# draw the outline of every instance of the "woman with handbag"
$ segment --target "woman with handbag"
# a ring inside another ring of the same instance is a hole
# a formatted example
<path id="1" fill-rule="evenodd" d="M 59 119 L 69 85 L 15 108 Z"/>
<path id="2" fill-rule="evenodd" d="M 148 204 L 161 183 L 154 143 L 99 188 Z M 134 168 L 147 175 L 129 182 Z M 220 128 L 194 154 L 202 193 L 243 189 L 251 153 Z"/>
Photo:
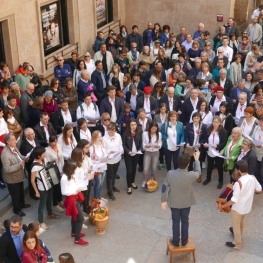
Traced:
<path id="1" fill-rule="evenodd" d="M 49 189 L 45 189 L 45 187 L 44 182 L 43 182 L 39 173 L 42 169 L 45 169 L 46 164 L 47 164 L 45 148 L 41 146 L 37 146 L 33 149 L 33 153 L 35 157 L 35 159 L 32 165 L 31 172 L 31 183 L 36 194 L 36 197 L 39 197 L 38 214 L 38 218 L 40 225 L 42 229 L 47 230 L 49 229 L 47 225 L 44 223 L 43 212 L 45 207 L 46 207 L 48 214 L 47 219 L 58 219 L 61 217 L 57 215 L 55 215 L 52 211 L 53 187 L 52 184 Z M 35 182 L 37 178 L 37 186 Z"/>
<path id="2" fill-rule="evenodd" d="M 82 149 L 83 153 L 83 158 L 82 167 L 83 167 L 86 178 L 90 181 L 89 182 L 87 189 L 87 192 L 85 193 L 81 192 L 84 194 L 85 199 L 83 202 L 83 212 L 87 214 L 89 214 L 90 209 L 89 203 L 91 188 L 93 182 L 94 176 L 94 172 L 93 174 L 92 169 L 93 165 L 90 157 L 89 156 L 89 150 L 90 142 L 85 139 L 81 139 L 78 143 L 76 147 Z"/>
<path id="3" fill-rule="evenodd" d="M 143 169 L 144 179 L 142 186 L 143 188 L 147 182 L 147 178 L 151 178 L 155 176 L 157 168 L 159 156 L 159 151 L 162 145 L 162 137 L 160 132 L 159 131 L 158 124 L 154 122 L 151 122 L 149 126 L 149 130 L 144 132 L 143 133 L 143 148 L 145 152 L 144 155 L 144 159 L 143 161 L 144 165 Z M 149 175 L 149 173 L 150 168 L 151 169 L 151 173 Z"/>
<path id="4" fill-rule="evenodd" d="M 199 112 L 195 112 L 192 116 L 192 118 L 193 122 L 189 123 L 186 125 L 185 136 L 185 141 L 186 145 L 185 150 L 184 152 L 190 155 L 191 157 L 190 163 L 188 169 L 188 171 L 193 171 L 193 167 L 194 159 L 193 154 L 197 148 L 200 152 L 204 150 L 202 145 L 205 141 L 207 132 L 207 127 L 204 123 L 203 125 L 201 115 Z M 198 183 L 201 183 L 201 177 L 198 181 Z M 200 164 L 201 167 L 201 160 L 199 156 Z"/>
<path id="5" fill-rule="evenodd" d="M 128 122 L 127 125 L 126 130 L 123 134 L 122 138 L 124 151 L 124 158 L 127 174 L 126 173 L 127 183 L 127 188 L 128 186 L 127 194 L 131 195 L 132 193 L 132 188 L 134 189 L 138 189 L 134 182 L 135 181 L 136 169 L 138 162 L 139 156 L 142 150 L 142 134 L 138 127 L 137 123 L 135 119 L 131 118 Z"/>
<path id="6" fill-rule="evenodd" d="M 65 160 L 69 159 L 71 155 L 73 149 L 76 147 L 77 143 L 73 133 L 73 126 L 70 124 L 66 124 L 62 132 L 62 136 L 59 137 L 58 142 L 62 148 L 63 156 Z"/>
<path id="7" fill-rule="evenodd" d="M 177 146 L 183 146 L 184 140 L 184 128 L 182 123 L 178 121 L 178 115 L 176 111 L 170 111 L 168 114 L 168 121 L 163 124 L 162 123 L 161 132 L 163 141 L 163 145 L 166 164 L 167 171 L 171 171 L 171 163 L 173 159 L 174 169 L 175 171 L 178 167 L 178 160 L 180 151 L 180 147 Z"/>
<path id="8" fill-rule="evenodd" d="M 233 128 L 233 124 L 234 122 L 232 114 L 230 112 L 229 103 L 225 101 L 224 101 L 220 103 L 219 111 L 215 113 L 215 116 L 219 116 L 221 118 L 223 127 L 227 132 L 227 135 L 230 136 Z"/>
<path id="9" fill-rule="evenodd" d="M 258 119 L 257 120 L 254 116 L 255 112 L 254 108 L 249 106 L 250 107 L 246 107 L 244 111 L 244 116 L 239 119 L 238 128 L 239 126 L 242 130 L 242 134 L 245 136 L 252 136 L 253 133 L 258 124 L 259 124 Z"/>
<path id="10" fill-rule="evenodd" d="M 223 126 L 221 118 L 218 116 L 214 116 L 212 126 L 209 127 L 207 132 L 207 136 L 205 140 L 204 147 L 208 148 L 207 157 L 207 175 L 206 179 L 203 183 L 203 185 L 207 185 L 211 180 L 211 177 L 214 164 L 215 163 L 218 173 L 219 178 L 218 179 L 218 184 L 217 189 L 221 189 L 223 185 L 223 167 L 224 159 L 219 157 L 218 157 L 217 153 L 222 150 L 225 146 L 227 142 L 227 133 Z"/>
<path id="11" fill-rule="evenodd" d="M 66 200 L 65 200 L 64 204 L 66 211 L 66 216 L 72 216 L 71 223 L 71 236 L 75 238 L 74 244 L 79 245 L 85 246 L 89 244 L 88 242 L 82 239 L 86 235 L 81 232 L 84 220 L 84 216 L 81 210 L 80 205 L 84 199 L 83 194 L 80 192 L 83 187 L 82 183 L 79 185 L 74 178 L 75 171 L 78 165 L 74 160 L 68 159 L 63 168 L 63 174 L 61 180 L 61 190 L 62 194 L 66 196 Z"/>
<path id="12" fill-rule="evenodd" d="M 94 182 L 95 180 L 94 191 L 94 198 L 98 199 L 101 198 L 101 192 L 103 183 L 106 173 L 107 168 L 106 161 L 102 160 L 103 158 L 107 158 L 108 156 L 107 152 L 106 151 L 105 145 L 103 141 L 101 132 L 99 131 L 95 131 L 92 133 L 92 137 L 89 149 L 90 154 L 93 165 L 94 166 L 97 164 L 103 164 L 102 167 L 98 168 L 95 172 L 94 177 L 95 175 Z"/>
<path id="13" fill-rule="evenodd" d="M 56 135 L 53 135 L 49 137 L 49 145 L 46 149 L 46 158 L 48 162 L 56 162 L 57 167 L 59 172 L 61 177 L 63 173 L 64 160 L 62 151 L 61 147 L 58 143 L 57 144 L 58 140 Z M 64 207 L 62 201 L 62 196 L 60 184 L 58 184 L 53 186 L 53 209 L 59 213 L 63 213 L 64 211 Z"/>
<path id="14" fill-rule="evenodd" d="M 234 127 L 232 131 L 231 136 L 229 136 L 227 143 L 220 153 L 224 156 L 228 158 L 224 162 L 224 167 L 229 171 L 230 179 L 230 183 L 234 182 L 234 180 L 232 178 L 232 174 L 234 169 L 234 165 L 239 155 L 242 145 L 243 140 L 244 138 L 242 136 L 242 129 L 238 127 Z"/>
<path id="15" fill-rule="evenodd" d="M 23 251 L 21 257 L 21 262 L 24 263 L 46 263 L 48 262 L 48 258 L 46 253 L 42 247 L 41 249 L 40 243 L 36 234 L 32 231 L 26 231 L 23 237 L 22 247 Z"/>
<path id="16" fill-rule="evenodd" d="M 108 196 L 111 200 L 115 201 L 116 197 L 112 194 L 114 193 L 120 193 L 120 190 L 115 187 L 115 180 L 116 176 L 120 163 L 121 159 L 121 155 L 124 153 L 121 136 L 116 132 L 117 128 L 116 124 L 111 122 L 108 126 L 108 130 L 103 137 L 103 140 L 105 145 L 106 151 L 109 156 L 114 155 L 108 162 L 107 160 L 107 167 L 106 180 Z"/>

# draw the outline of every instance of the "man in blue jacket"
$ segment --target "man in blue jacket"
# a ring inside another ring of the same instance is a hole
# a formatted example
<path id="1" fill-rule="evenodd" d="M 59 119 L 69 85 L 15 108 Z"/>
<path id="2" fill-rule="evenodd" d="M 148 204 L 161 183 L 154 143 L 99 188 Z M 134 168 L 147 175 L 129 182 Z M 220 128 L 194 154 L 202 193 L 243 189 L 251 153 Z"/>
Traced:
<path id="1" fill-rule="evenodd" d="M 61 56 L 59 56 L 57 57 L 58 65 L 54 67 L 54 74 L 55 78 L 59 79 L 61 87 L 64 87 L 65 85 L 65 79 L 68 78 L 72 78 L 72 73 L 70 65 L 66 64 L 64 64 L 64 58 Z"/>

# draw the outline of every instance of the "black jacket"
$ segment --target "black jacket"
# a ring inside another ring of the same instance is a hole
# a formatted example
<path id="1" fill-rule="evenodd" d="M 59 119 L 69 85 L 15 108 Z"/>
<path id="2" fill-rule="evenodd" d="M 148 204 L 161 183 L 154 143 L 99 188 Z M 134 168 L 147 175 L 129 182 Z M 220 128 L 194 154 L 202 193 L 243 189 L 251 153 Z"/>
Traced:
<path id="1" fill-rule="evenodd" d="M 9 263 L 20 263 L 20 258 L 18 257 L 15 245 L 11 236 L 10 230 L 11 229 L 7 228 L 5 233 L 1 236 L 0 241 L 0 262 Z M 27 230 L 27 226 L 25 225 L 23 225 L 23 229 L 25 233 Z"/>
<path id="2" fill-rule="evenodd" d="M 246 155 L 241 159 L 244 160 L 248 163 L 248 174 L 253 175 L 257 174 L 256 173 L 257 163 L 257 157 L 255 153 L 251 148 Z M 263 166 L 262 164 L 261 173 L 262 175 L 263 169 L 262 171 Z"/>
<path id="3" fill-rule="evenodd" d="M 174 95 L 173 100 L 173 110 L 177 112 L 181 107 L 181 100 L 180 96 L 176 95 Z M 162 96 L 159 102 L 159 106 L 161 103 L 165 103 L 166 104 L 166 108 L 168 112 L 170 111 L 169 104 L 168 95 L 163 95 L 165 96 Z"/>
<path id="4" fill-rule="evenodd" d="M 223 126 L 226 131 L 227 131 L 228 137 L 231 135 L 234 124 L 234 120 L 232 115 L 233 114 L 229 113 L 226 118 L 225 121 L 224 125 Z M 219 110 L 218 112 L 215 113 L 216 116 L 219 116 L 220 114 Z"/>
<path id="5" fill-rule="evenodd" d="M 220 141 L 216 148 L 216 150 L 220 152 L 225 146 L 227 142 L 228 137 L 227 135 L 227 131 L 223 128 L 219 131 L 218 135 L 219 133 L 219 141 Z M 206 135 L 205 143 L 208 143 L 209 135 L 210 137 L 211 132 L 207 132 L 207 137 Z"/>
<path id="6" fill-rule="evenodd" d="M 45 134 L 44 126 L 40 126 L 40 123 L 38 123 L 34 128 L 36 138 L 39 142 L 41 146 L 46 147 L 48 146 L 48 142 L 46 141 L 48 141 L 46 137 L 46 132 Z M 49 135 L 52 136 L 52 135 L 56 135 L 56 132 L 53 127 L 52 123 L 49 122 L 47 126 L 48 126 Z"/>
<path id="7" fill-rule="evenodd" d="M 144 102 L 145 96 L 143 95 L 144 96 L 137 97 L 137 101 L 136 108 L 137 113 L 139 112 L 137 111 L 141 108 L 144 108 Z M 153 112 L 151 111 L 156 111 L 157 107 L 157 102 L 156 98 L 155 98 L 152 96 L 151 95 L 149 99 L 150 103 L 150 111 Z"/>
<path id="8" fill-rule="evenodd" d="M 228 64 L 228 57 L 224 56 L 223 55 L 224 68 L 226 68 Z M 217 65 L 218 60 L 218 56 L 215 56 L 213 60 L 213 66 L 216 67 Z"/>
<path id="9" fill-rule="evenodd" d="M 228 101 L 229 107 L 229 111 L 232 112 L 233 105 L 231 99 L 229 97 L 225 96 L 226 100 L 227 103 Z M 209 108 L 211 104 L 212 107 L 213 106 L 215 102 L 216 96 L 212 96 L 212 97 L 209 103 Z"/>
<path id="10" fill-rule="evenodd" d="M 192 147 L 195 142 L 194 141 L 194 132 L 193 123 L 189 123 L 186 125 L 185 136 L 185 143 L 190 145 Z M 198 143 L 202 144 L 204 143 L 207 136 L 207 126 L 204 124 L 202 124 L 201 131 L 199 135 Z"/>
<path id="11" fill-rule="evenodd" d="M 129 91 L 127 91 L 126 94 L 126 102 L 130 103 L 131 96 L 131 92 Z M 140 96 L 144 96 L 142 95 L 144 94 L 141 90 L 137 89 L 137 96 L 136 94 L 137 98 L 137 100 Z"/>
<path id="12" fill-rule="evenodd" d="M 126 133 L 125 131 L 122 137 L 123 145 L 123 146 L 125 154 L 127 154 L 132 151 L 133 139 L 132 137 L 127 137 Z M 135 140 L 134 138 L 137 151 L 142 150 L 140 151 L 144 150 L 142 148 L 142 133 L 138 133 L 140 134 L 136 135 Z"/>
<path id="13" fill-rule="evenodd" d="M 233 87 L 232 81 L 230 79 L 226 78 L 225 84 L 223 88 L 224 88 L 224 94 L 229 97 L 230 96 L 230 92 Z M 219 77 L 215 79 L 215 81 L 219 86 L 220 84 L 220 77 Z"/>
<path id="14" fill-rule="evenodd" d="M 54 129 L 56 130 L 57 134 L 58 134 L 62 133 L 62 129 L 65 125 L 63 117 L 61 112 L 61 108 L 58 108 L 57 111 L 51 114 L 50 121 L 52 124 Z M 72 118 L 72 122 L 76 122 L 76 116 L 75 111 L 69 108 L 69 112 L 70 112 Z"/>

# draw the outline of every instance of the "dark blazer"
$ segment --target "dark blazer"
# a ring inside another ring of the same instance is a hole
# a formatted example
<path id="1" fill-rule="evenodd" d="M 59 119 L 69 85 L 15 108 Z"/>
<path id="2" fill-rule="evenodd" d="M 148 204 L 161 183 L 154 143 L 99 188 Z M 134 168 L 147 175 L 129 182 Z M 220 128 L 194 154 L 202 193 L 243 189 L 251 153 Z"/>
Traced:
<path id="1" fill-rule="evenodd" d="M 22 141 L 21 145 L 19 150 L 22 155 L 26 156 L 28 152 L 29 153 L 33 148 L 33 147 L 26 139 L 25 137 Z M 32 164 L 35 158 L 34 154 L 33 153 L 32 151 L 29 158 L 29 161 L 25 163 L 26 168 L 27 167 L 31 167 Z M 36 138 L 35 140 L 36 146 L 40 146 L 40 144 Z"/>
<path id="2" fill-rule="evenodd" d="M 181 120 L 184 126 L 186 126 L 187 123 L 189 123 L 191 115 L 194 110 L 193 106 L 190 100 L 190 98 L 187 98 L 182 105 L 182 109 Z"/>
<path id="3" fill-rule="evenodd" d="M 227 118 L 226 116 L 224 127 L 223 125 L 224 128 L 227 132 L 228 138 L 231 135 L 234 124 L 234 120 L 232 115 L 231 112 L 228 116 L 227 114 Z M 215 113 L 216 116 L 219 116 L 220 114 L 219 110 L 218 112 Z"/>
<path id="4" fill-rule="evenodd" d="M 219 139 L 220 141 L 216 148 L 217 151 L 221 151 L 225 146 L 227 142 L 228 136 L 227 137 L 227 132 L 223 127 L 219 132 Z M 206 135 L 205 143 L 208 143 L 208 139 L 211 133 L 212 132 L 207 132 L 207 137 Z"/>
<path id="5" fill-rule="evenodd" d="M 178 34 L 176 37 L 176 39 L 178 42 L 179 40 L 181 44 L 184 40 L 186 40 L 186 36 L 187 34 L 184 35 L 184 39 L 182 39 L 182 34 Z"/>
<path id="6" fill-rule="evenodd" d="M 104 88 L 103 87 L 103 83 L 100 72 L 96 70 L 91 74 L 91 81 L 95 86 L 96 87 L 95 94 L 99 93 L 104 94 L 105 92 Z M 103 73 L 105 78 L 105 82 L 106 80 L 106 76 L 104 71 Z M 107 83 L 106 84 L 107 86 Z"/>
<path id="7" fill-rule="evenodd" d="M 33 108 L 30 106 L 28 108 L 28 119 L 29 119 L 27 123 L 27 127 L 35 128 L 33 127 L 40 121 L 40 117 L 41 111 L 39 109 Z"/>
<path id="8" fill-rule="evenodd" d="M 27 93 L 27 91 L 24 91 L 22 95 L 21 94 L 20 102 L 20 106 L 21 114 L 23 121 L 24 125 L 25 123 L 26 125 L 29 120 L 28 112 L 29 110 L 29 104 L 27 104 L 31 101 L 35 101 L 34 100 L 33 96 Z"/>
<path id="9" fill-rule="evenodd" d="M 126 94 L 126 100 L 125 98 L 126 102 L 130 103 L 131 96 L 131 92 L 129 91 L 127 91 Z M 140 91 L 142 90 L 137 89 L 137 99 L 141 96 L 145 95 L 144 94 L 144 92 Z"/>
<path id="10" fill-rule="evenodd" d="M 231 89 L 230 95 L 231 101 L 236 100 L 236 104 L 238 104 L 238 100 L 237 89 L 239 88 L 235 87 Z M 246 88 L 244 88 L 242 92 L 245 92 L 247 95 L 247 104 L 249 103 L 250 99 L 250 91 Z"/>
<path id="11" fill-rule="evenodd" d="M 230 92 L 233 87 L 232 81 L 230 79 L 226 78 L 225 84 L 223 88 L 224 88 L 224 94 L 229 97 L 230 96 Z M 220 84 L 220 77 L 219 77 L 215 79 L 215 81 L 219 86 Z"/>
<path id="12" fill-rule="evenodd" d="M 257 163 L 257 157 L 255 153 L 251 148 L 246 155 L 241 159 L 244 160 L 248 163 L 248 174 L 253 175 L 257 174 L 256 173 Z"/>
<path id="13" fill-rule="evenodd" d="M 185 143 L 190 145 L 191 146 L 195 143 L 194 140 L 194 132 L 193 123 L 189 123 L 186 125 L 185 134 Z M 204 124 L 202 124 L 201 131 L 199 135 L 199 140 L 197 141 L 201 144 L 203 144 L 204 143 L 207 136 L 207 126 Z"/>
<path id="14" fill-rule="evenodd" d="M 39 142 L 41 146 L 46 147 L 48 146 L 46 135 L 44 128 L 44 126 L 40 126 L 40 123 L 38 123 L 34 128 L 36 138 Z M 56 135 L 56 131 L 55 131 L 51 122 L 49 122 L 47 126 L 48 126 L 49 135 L 52 136 L 52 135 Z"/>
<path id="15" fill-rule="evenodd" d="M 126 155 L 127 154 L 132 151 L 133 139 L 132 137 L 127 137 L 126 132 L 124 132 L 122 138 L 124 151 Z M 142 133 L 138 133 L 140 134 L 136 135 L 135 139 L 134 139 L 137 151 L 142 150 L 140 151 L 144 150 L 142 148 Z"/>
<path id="16" fill-rule="evenodd" d="M 58 134 L 62 133 L 62 129 L 65 125 L 63 117 L 62 118 L 61 108 L 58 108 L 56 112 L 52 113 L 50 117 L 50 121 L 52 124 L 54 129 L 56 130 L 57 134 Z M 72 121 L 72 122 L 76 122 L 77 121 L 75 111 L 69 108 L 70 109 L 68 109 L 71 115 Z"/>
<path id="17" fill-rule="evenodd" d="M 228 63 L 228 57 L 224 56 L 223 55 L 224 67 L 225 68 L 226 68 Z M 216 67 L 217 65 L 218 60 L 218 56 L 215 56 L 213 60 L 213 66 Z"/>
<path id="18" fill-rule="evenodd" d="M 147 45 L 148 37 L 148 31 L 150 30 L 146 29 L 143 33 L 143 45 L 146 46 Z M 153 31 L 154 30 L 150 31 L 153 32 Z M 129 48 L 130 50 L 130 47 Z"/>
<path id="19" fill-rule="evenodd" d="M 173 110 L 177 112 L 181 107 L 181 101 L 180 96 L 176 95 L 174 95 L 173 100 Z M 165 103 L 166 105 L 167 111 L 171 111 L 169 109 L 169 104 L 168 95 L 164 95 L 163 98 L 162 96 L 159 102 L 159 106 L 161 103 Z"/>
<path id="20" fill-rule="evenodd" d="M 117 123 L 120 124 L 122 119 L 124 115 L 124 109 L 123 102 L 119 97 L 115 97 L 115 106 L 117 118 Z M 104 113 L 105 112 L 109 113 L 110 117 L 111 116 L 112 110 L 112 106 L 109 100 L 109 98 L 108 96 L 101 101 L 100 110 L 100 114 Z"/>
<path id="21" fill-rule="evenodd" d="M 136 108 L 137 114 L 138 112 L 138 111 L 140 108 L 144 108 L 144 102 L 145 96 L 143 95 L 144 96 L 137 97 L 137 101 Z M 157 107 L 157 105 L 156 98 L 155 98 L 152 96 L 151 95 L 149 99 L 150 101 L 150 108 L 151 112 L 154 111 L 156 111 Z"/>
<path id="22" fill-rule="evenodd" d="M 137 86 L 137 90 L 139 90 L 143 92 L 144 91 L 145 83 L 141 80 L 140 80 Z"/>
<path id="23" fill-rule="evenodd" d="M 19 263 L 21 262 L 19 257 L 18 257 L 15 245 L 11 236 L 10 230 L 11 229 L 7 228 L 5 233 L 1 236 L 0 241 L 0 262 L 9 263 Z M 23 225 L 23 229 L 25 233 L 27 230 L 27 226 L 25 225 Z"/>
<path id="24" fill-rule="evenodd" d="M 238 29 L 234 24 L 232 27 L 230 31 L 231 32 L 227 32 L 229 31 L 229 26 L 225 26 L 224 24 L 226 31 L 226 33 L 229 37 L 229 33 L 234 33 L 236 37 L 236 40 L 239 36 L 239 32 Z"/>
<path id="25" fill-rule="evenodd" d="M 225 96 L 226 100 L 227 103 L 228 101 L 229 107 L 229 111 L 232 112 L 232 110 L 233 106 L 232 101 L 229 97 Z M 212 97 L 209 103 L 209 108 L 211 104 L 212 107 L 213 106 L 216 98 L 216 96 L 212 96 Z"/>
<path id="26" fill-rule="evenodd" d="M 2 94 L 0 94 L 0 108 L 4 109 L 5 107 L 4 99 Z M 11 94 L 13 93 L 8 93 Z"/>
<path id="27" fill-rule="evenodd" d="M 142 130 L 142 126 L 140 122 L 139 121 L 139 116 L 136 120 L 138 128 L 142 133 L 143 131 Z M 146 117 L 147 118 L 146 125 L 146 130 L 144 131 L 148 131 L 149 130 L 149 126 L 152 121 L 150 121 L 152 120 Z"/>

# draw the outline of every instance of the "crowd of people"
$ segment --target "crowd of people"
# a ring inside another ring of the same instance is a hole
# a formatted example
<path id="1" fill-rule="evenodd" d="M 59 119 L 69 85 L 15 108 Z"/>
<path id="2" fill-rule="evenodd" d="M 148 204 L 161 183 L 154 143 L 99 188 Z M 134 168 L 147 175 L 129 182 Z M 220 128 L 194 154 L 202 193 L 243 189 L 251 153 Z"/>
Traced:
<path id="1" fill-rule="evenodd" d="M 232 175 L 237 161 L 244 160 L 248 163 L 249 174 L 255 175 L 259 183 L 263 186 L 262 164 L 263 148 L 263 58 L 259 47 L 262 37 L 262 6 L 260 6 L 257 15 L 253 15 L 253 22 L 241 33 L 235 25 L 234 18 L 229 18 L 227 23 L 219 28 L 219 33 L 212 39 L 204 24 L 200 23 L 197 30 L 192 34 L 183 26 L 179 34 L 170 32 L 170 26 L 148 23 L 148 27 L 140 36 L 138 26 L 134 25 L 129 35 L 125 24 L 121 26 L 118 34 L 111 29 L 106 39 L 100 30 L 93 47 L 95 52 L 93 59 L 90 52 L 86 52 L 83 59 L 79 58 L 77 52 L 72 52 L 71 58 L 65 59 L 61 56 L 56 56 L 57 64 L 54 68 L 54 76 L 49 86 L 43 85 L 39 77 L 30 63 L 24 62 L 17 71 L 11 73 L 6 62 L 0 64 L 0 152 L 1 156 L 0 169 L 0 187 L 8 190 L 11 196 L 14 214 L 19 215 L 10 221 L 11 238 L 17 237 L 11 224 L 18 224 L 22 227 L 21 217 L 25 216 L 24 209 L 30 207 L 25 201 L 23 181 L 27 178 L 29 187 L 29 194 L 32 199 L 39 200 L 38 211 L 39 227 L 45 230 L 49 228 L 44 219 L 44 211 L 46 207 L 49 219 L 60 219 L 59 215 L 53 212 L 64 213 L 71 217 L 71 236 L 75 238 L 75 245 L 89 245 L 80 229 L 87 227 L 83 224 L 90 211 L 90 196 L 100 200 L 105 177 L 108 199 L 115 201 L 115 193 L 120 193 L 116 179 L 121 178 L 117 173 L 122 158 L 126 166 L 127 194 L 131 195 L 138 187 L 135 181 L 137 170 L 143 173 L 142 188 L 147 187 L 147 181 L 156 176 L 157 169 L 176 170 L 179 166 L 178 161 L 181 150 L 190 156 L 188 171 L 192 171 L 200 166 L 200 174 L 194 177 L 205 186 L 210 182 L 213 169 L 218 171 L 218 189 L 223 188 L 223 180 L 233 182 Z M 28 262 L 22 251 L 29 251 L 33 245 L 40 257 L 47 257 L 36 237 L 37 233 L 31 230 L 25 235 L 20 231 L 21 246 L 15 241 L 15 248 L 24 263 Z M 2 257 L 5 252 L 0 251 L 0 261 L 9 262 L 17 262 Z M 203 182 L 201 170 L 206 168 L 206 178 Z M 27 246 L 27 239 L 36 241 Z M 224 178 L 224 172 L 229 172 L 229 178 Z M 197 150 L 199 165 L 194 154 Z M 50 181 L 47 175 L 54 174 Z M 66 198 L 63 204 L 63 194 Z"/>

